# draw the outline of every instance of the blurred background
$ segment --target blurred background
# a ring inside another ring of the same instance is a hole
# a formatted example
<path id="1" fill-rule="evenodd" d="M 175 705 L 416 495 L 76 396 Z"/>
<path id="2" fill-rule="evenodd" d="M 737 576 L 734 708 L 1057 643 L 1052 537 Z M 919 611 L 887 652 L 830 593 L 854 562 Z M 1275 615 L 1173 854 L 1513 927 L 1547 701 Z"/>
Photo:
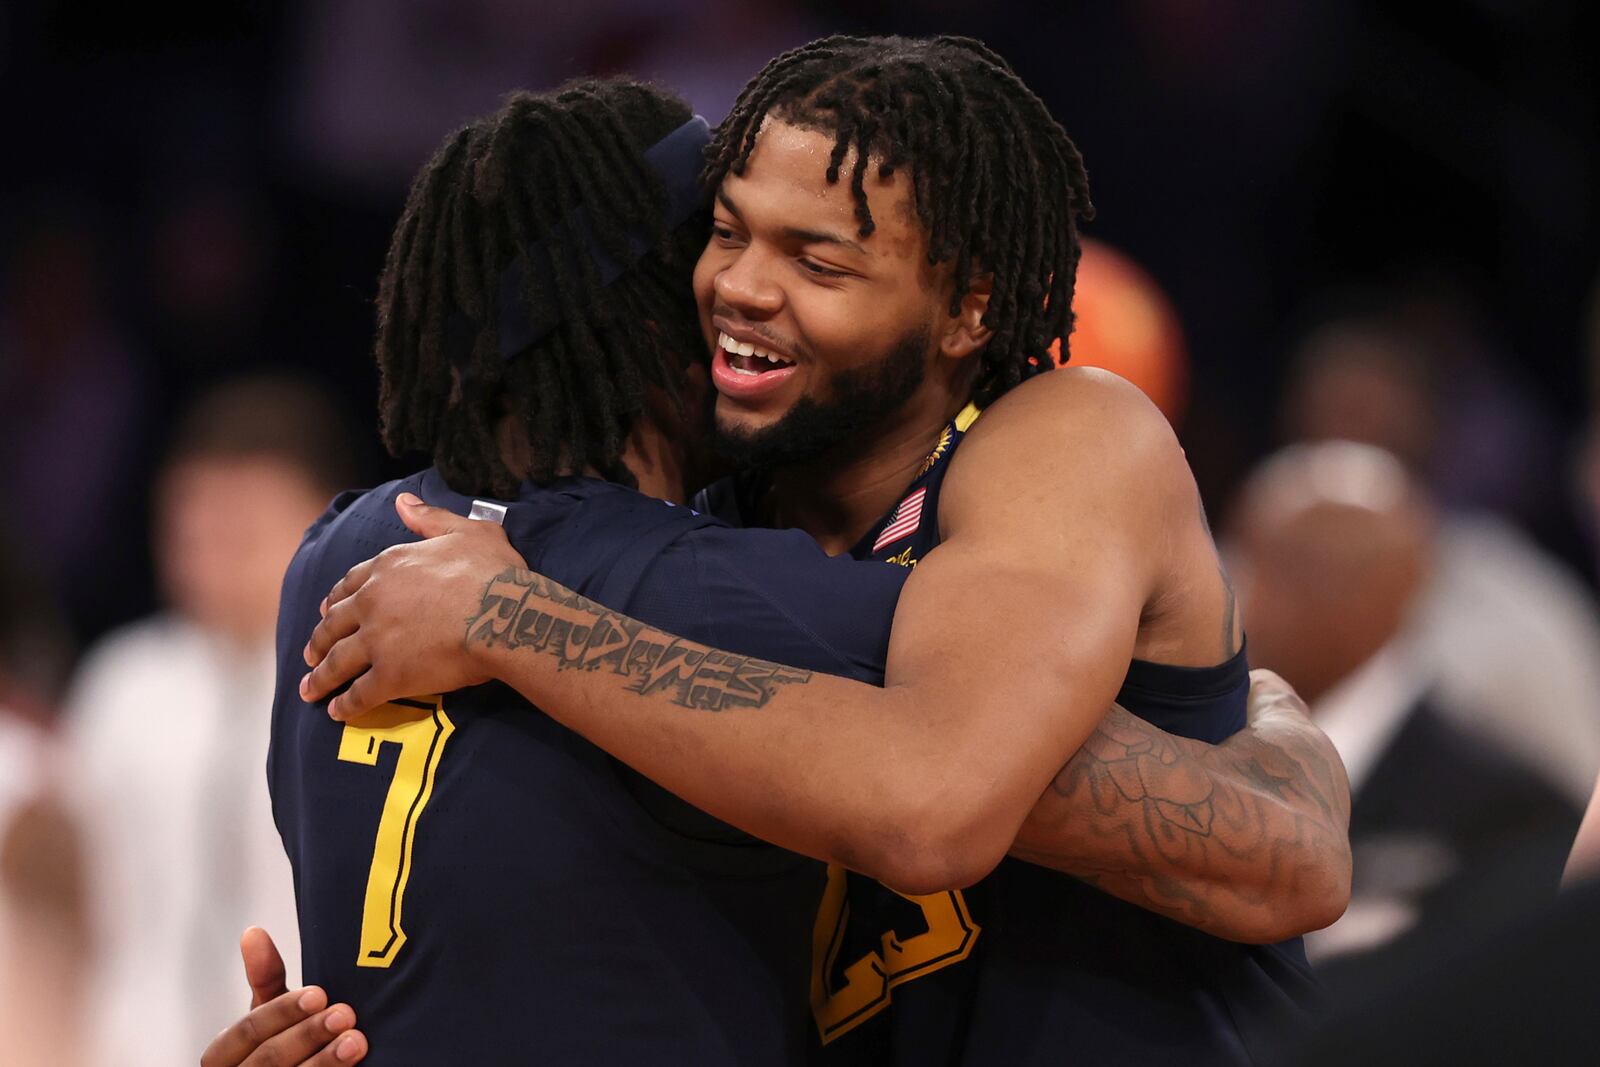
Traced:
<path id="1" fill-rule="evenodd" d="M 448 131 L 516 88 L 544 89 L 580 73 L 630 72 L 674 86 L 715 122 L 766 59 L 826 32 L 961 33 L 984 38 L 1042 96 L 1085 153 L 1098 211 L 1079 284 L 1074 360 L 1109 366 L 1144 386 L 1178 427 L 1244 600 L 1253 660 L 1288 675 L 1345 754 L 1355 789 L 1356 888 L 1349 915 L 1310 943 L 1334 990 L 1365 988 L 1404 944 L 1449 943 L 1549 898 L 1600 764 L 1600 630 L 1594 601 L 1600 497 L 1600 439 L 1592 429 L 1600 365 L 1598 8 L 1578 0 L 1476 0 L 1398 5 L 1367 0 L 1138 0 L 1109 4 L 854 0 L 594 0 L 578 5 L 479 0 L 345 0 L 182 7 L 12 0 L 0 8 L 0 86 L 8 163 L 0 172 L 0 914 L 0 1063 L 138 1062 L 185 1063 L 246 1003 L 233 945 L 246 922 L 262 922 L 292 948 L 293 906 L 261 776 L 277 581 L 301 531 L 335 490 L 412 470 L 377 447 L 371 342 L 374 283 L 410 178 Z"/>

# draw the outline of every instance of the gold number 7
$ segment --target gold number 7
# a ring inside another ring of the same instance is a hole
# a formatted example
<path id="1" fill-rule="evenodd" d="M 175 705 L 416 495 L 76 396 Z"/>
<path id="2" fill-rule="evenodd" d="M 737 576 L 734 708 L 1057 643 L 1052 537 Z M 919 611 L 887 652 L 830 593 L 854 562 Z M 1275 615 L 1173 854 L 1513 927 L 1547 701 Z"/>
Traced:
<path id="1" fill-rule="evenodd" d="M 389 968 L 406 941 L 401 918 L 417 825 L 431 797 L 438 761 L 455 727 L 443 710 L 440 696 L 392 701 L 362 718 L 360 724 L 347 724 L 341 734 L 338 759 L 375 767 L 383 743 L 396 743 L 400 749 L 379 822 L 366 889 L 357 966 Z"/>

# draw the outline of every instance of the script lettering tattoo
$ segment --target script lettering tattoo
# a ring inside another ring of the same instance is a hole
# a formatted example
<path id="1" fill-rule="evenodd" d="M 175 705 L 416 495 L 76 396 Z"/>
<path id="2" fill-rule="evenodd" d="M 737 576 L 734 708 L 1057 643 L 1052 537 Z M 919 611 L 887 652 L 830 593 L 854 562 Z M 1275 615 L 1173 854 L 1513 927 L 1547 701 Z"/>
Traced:
<path id="1" fill-rule="evenodd" d="M 680 707 L 714 711 L 764 707 L 783 686 L 808 683 L 812 673 L 767 661 L 720 651 L 673 637 L 596 603 L 544 577 L 528 571 L 508 570 L 488 582 L 477 612 L 467 621 L 465 641 L 551 655 L 562 668 L 609 672 L 623 679 L 625 690 L 644 696 L 660 694 Z"/>

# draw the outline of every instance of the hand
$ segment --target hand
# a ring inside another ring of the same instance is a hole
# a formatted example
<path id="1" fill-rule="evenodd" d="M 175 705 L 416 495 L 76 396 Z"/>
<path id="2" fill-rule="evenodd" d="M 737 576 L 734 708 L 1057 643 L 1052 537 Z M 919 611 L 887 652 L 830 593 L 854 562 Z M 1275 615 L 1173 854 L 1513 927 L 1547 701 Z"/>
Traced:
<path id="1" fill-rule="evenodd" d="M 1280 726 L 1301 728 L 1311 726 L 1309 708 L 1287 681 L 1271 670 L 1255 669 L 1250 672 L 1250 686 L 1246 715 L 1250 727 Z"/>
<path id="2" fill-rule="evenodd" d="M 1303 777 L 1305 786 L 1323 799 L 1330 822 L 1341 836 L 1343 854 L 1348 858 L 1348 829 L 1351 806 L 1349 782 L 1341 757 L 1322 730 L 1313 722 L 1307 705 L 1285 679 L 1270 670 L 1256 669 L 1250 672 L 1251 684 L 1247 705 L 1247 730 L 1243 733 L 1268 748 L 1266 754 L 1281 760 Z M 1346 858 L 1344 879 L 1348 898 L 1348 862 Z M 1265 766 L 1276 766 L 1274 760 L 1263 757 Z"/>
<path id="3" fill-rule="evenodd" d="M 489 681 L 465 640 L 466 627 L 494 576 L 526 565 L 496 523 L 466 519 L 441 508 L 431 507 L 407 492 L 396 499 L 396 510 L 405 525 L 426 540 L 393 547 L 352 568 L 323 601 L 323 616 L 303 654 L 312 671 L 301 680 L 300 696 L 309 703 L 322 700 L 349 681 L 352 685 L 329 704 L 329 716 L 344 722 L 400 697 L 446 692 Z"/>
<path id="4" fill-rule="evenodd" d="M 267 933 L 253 926 L 242 935 L 240 946 L 247 979 L 252 992 L 251 1012 L 220 1033 L 201 1055 L 201 1067 L 287 1067 L 301 1063 L 310 1067 L 335 1067 L 359 1062 L 369 1050 L 365 1036 L 354 1029 L 355 1014 L 348 1005 L 340 1004 L 329 1007 L 326 993 L 315 985 L 291 992 L 286 990 L 284 963 Z"/>

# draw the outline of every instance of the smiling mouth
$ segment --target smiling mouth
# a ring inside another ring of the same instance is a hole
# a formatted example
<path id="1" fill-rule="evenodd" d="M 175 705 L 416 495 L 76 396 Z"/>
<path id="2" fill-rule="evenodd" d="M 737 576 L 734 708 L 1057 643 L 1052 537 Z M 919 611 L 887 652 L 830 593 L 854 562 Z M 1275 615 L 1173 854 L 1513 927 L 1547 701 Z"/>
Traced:
<path id="1" fill-rule="evenodd" d="M 718 346 L 725 352 L 728 365 L 734 372 L 742 375 L 757 376 L 768 372 L 794 367 L 794 362 L 748 342 L 737 341 L 725 333 L 719 333 Z"/>

